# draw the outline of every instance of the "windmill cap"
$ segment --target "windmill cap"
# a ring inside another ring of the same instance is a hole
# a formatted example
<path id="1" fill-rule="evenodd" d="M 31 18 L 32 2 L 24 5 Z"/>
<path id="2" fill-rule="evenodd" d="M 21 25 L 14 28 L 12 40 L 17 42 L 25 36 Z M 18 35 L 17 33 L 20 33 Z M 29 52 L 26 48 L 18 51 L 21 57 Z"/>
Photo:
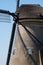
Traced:
<path id="1" fill-rule="evenodd" d="M 38 4 L 37 6 L 36 4 L 34 5 L 30 4 L 32 5 L 22 5 L 17 9 L 16 13 L 19 13 L 19 17 L 20 19 L 25 18 L 41 18 L 40 14 L 43 15 L 43 7 L 42 7 Z"/>

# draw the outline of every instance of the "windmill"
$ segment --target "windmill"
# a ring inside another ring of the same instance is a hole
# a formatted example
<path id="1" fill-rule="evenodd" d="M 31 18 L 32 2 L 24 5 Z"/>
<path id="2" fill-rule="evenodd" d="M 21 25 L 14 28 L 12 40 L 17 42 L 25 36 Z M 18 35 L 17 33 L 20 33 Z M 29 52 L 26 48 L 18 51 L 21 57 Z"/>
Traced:
<path id="1" fill-rule="evenodd" d="M 7 19 L 9 14 L 10 15 L 12 16 L 14 21 L 15 21 L 13 24 L 13 26 L 11 36 L 9 48 L 7 60 L 6 65 L 9 65 L 11 54 L 13 43 L 15 33 L 16 25 L 16 24 L 20 25 L 24 26 L 23 27 L 27 32 L 29 34 L 41 45 L 37 48 L 40 49 L 42 49 L 39 47 L 43 47 L 43 43 L 41 42 L 40 41 L 37 37 L 32 34 L 22 23 L 23 22 L 19 22 L 19 13 L 14 14 L 16 13 L 12 13 L 8 11 L 4 10 L 0 10 L 0 13 L 8 15 L 6 16 L 7 18 L 5 19 Z M 28 53 L 29 55 L 28 50 L 25 44 L 23 42 L 23 45 L 25 49 L 27 51 L 27 55 Z M 16 11 L 19 7 L 19 1 L 21 0 L 17 0 L 17 4 Z M 37 65 L 37 64 L 31 56 L 31 53 L 30 56 L 35 64 Z M 40 15 L 41 19 L 43 19 L 43 15 L 41 13 Z M 19 33 L 19 34 L 21 38 L 22 39 L 21 35 L 20 35 L 20 31 L 18 29 Z M 3 16 L 3 15 L 2 14 L 2 16 Z M 22 40 L 22 41 L 23 41 L 24 40 Z"/>

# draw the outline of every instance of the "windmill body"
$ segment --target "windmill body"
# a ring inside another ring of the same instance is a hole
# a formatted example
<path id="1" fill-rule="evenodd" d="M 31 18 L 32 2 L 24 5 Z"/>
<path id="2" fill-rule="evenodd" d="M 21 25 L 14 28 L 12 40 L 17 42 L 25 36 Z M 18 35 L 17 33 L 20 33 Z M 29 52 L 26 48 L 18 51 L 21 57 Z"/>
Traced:
<path id="1" fill-rule="evenodd" d="M 10 65 L 42 65 L 43 59 L 43 8 L 39 5 L 23 5 L 17 9 L 16 13 L 19 13 L 19 23 L 23 25 L 18 25 L 16 39 L 14 45 L 15 50 L 13 55 L 12 56 L 10 63 Z M 41 53 L 41 55 L 39 54 Z M 40 53 L 39 52 L 40 50 Z"/>

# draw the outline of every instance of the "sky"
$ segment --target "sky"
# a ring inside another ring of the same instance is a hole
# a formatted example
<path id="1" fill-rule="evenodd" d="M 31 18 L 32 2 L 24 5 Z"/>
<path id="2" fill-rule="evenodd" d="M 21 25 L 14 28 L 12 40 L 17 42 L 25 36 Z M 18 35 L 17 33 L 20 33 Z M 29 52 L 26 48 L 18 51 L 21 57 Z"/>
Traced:
<path id="1" fill-rule="evenodd" d="M 7 56 L 8 52 L 8 50 L 10 39 L 12 29 L 13 21 L 12 17 L 10 17 L 9 23 L 4 22 L 0 22 L 0 65 L 6 65 Z M 7 10 L 9 10 L 11 12 L 15 12 L 16 10 L 16 0 L 0 0 L 0 9 Z M 43 8 L 43 0 L 20 0 L 20 5 L 23 4 L 40 4 Z M 11 22 L 11 23 L 10 24 L 10 22 Z"/>

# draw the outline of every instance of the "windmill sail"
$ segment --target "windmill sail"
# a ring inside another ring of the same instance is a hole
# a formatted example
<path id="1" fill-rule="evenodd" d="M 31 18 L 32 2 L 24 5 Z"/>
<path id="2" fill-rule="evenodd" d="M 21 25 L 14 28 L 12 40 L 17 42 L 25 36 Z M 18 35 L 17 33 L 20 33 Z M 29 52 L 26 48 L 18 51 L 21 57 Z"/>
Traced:
<path id="1" fill-rule="evenodd" d="M 10 19 L 11 16 L 7 14 L 1 13 L 0 14 L 0 22 L 10 22 L 11 18 Z"/>

